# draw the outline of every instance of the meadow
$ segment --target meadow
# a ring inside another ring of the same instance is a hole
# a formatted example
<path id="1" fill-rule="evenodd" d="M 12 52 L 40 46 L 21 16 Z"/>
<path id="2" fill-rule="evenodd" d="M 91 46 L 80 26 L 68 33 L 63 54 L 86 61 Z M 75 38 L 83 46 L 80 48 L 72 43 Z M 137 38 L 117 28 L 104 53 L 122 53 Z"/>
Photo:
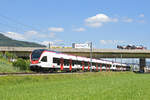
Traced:
<path id="1" fill-rule="evenodd" d="M 4 76 L 0 77 L 0 100 L 149 100 L 150 98 L 150 74 L 137 74 L 130 72 L 91 72 L 93 73 L 88 72 L 90 73 L 76 74 L 59 74 L 55 75 L 25 76 Z"/>

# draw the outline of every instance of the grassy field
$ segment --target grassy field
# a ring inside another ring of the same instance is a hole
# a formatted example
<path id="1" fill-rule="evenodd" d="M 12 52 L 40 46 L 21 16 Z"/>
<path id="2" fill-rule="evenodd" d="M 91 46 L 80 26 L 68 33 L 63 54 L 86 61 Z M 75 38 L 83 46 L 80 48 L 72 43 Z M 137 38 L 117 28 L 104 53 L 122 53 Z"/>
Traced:
<path id="1" fill-rule="evenodd" d="M 0 100 L 149 100 L 150 98 L 150 74 L 137 74 L 130 72 L 98 72 L 96 73 L 72 74 L 63 75 L 59 75 L 29 76 L 6 76 L 0 77 Z"/>

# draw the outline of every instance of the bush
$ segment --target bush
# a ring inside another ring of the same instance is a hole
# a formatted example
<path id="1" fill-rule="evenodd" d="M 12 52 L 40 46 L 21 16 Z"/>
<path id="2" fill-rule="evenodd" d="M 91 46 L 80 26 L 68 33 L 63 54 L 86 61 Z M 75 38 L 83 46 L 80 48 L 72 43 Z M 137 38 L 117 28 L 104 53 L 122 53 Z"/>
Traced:
<path id="1" fill-rule="evenodd" d="M 0 58 L 3 58 L 3 54 L 4 53 L 0 52 Z"/>
<path id="2" fill-rule="evenodd" d="M 17 59 L 17 61 L 13 62 L 13 66 L 19 68 L 21 70 L 29 70 L 29 63 L 30 65 L 29 61 L 21 59 Z"/>

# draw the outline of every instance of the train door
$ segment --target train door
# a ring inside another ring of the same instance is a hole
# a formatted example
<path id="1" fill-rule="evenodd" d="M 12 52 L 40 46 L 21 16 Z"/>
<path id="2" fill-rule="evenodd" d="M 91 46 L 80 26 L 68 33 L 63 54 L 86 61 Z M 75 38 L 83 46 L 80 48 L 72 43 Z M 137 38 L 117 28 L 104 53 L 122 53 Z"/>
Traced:
<path id="1" fill-rule="evenodd" d="M 41 62 L 41 66 L 44 67 L 50 67 L 49 63 L 48 62 L 48 57 L 47 56 L 43 56 L 40 61 Z"/>
<path id="2" fill-rule="evenodd" d="M 64 68 L 64 59 L 62 57 L 60 60 L 60 69 L 63 70 Z"/>
<path id="3" fill-rule="evenodd" d="M 82 69 L 84 72 L 84 61 L 82 61 Z"/>
<path id="4" fill-rule="evenodd" d="M 88 61 L 88 71 L 90 71 L 90 63 Z"/>
<path id="5" fill-rule="evenodd" d="M 98 71 L 98 64 L 96 62 L 96 71 Z"/>

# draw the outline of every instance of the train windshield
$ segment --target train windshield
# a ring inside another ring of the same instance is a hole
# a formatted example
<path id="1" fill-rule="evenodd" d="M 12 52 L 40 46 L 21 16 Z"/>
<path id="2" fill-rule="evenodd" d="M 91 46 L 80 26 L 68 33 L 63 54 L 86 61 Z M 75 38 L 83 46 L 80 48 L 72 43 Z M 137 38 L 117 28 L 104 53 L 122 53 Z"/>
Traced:
<path id="1" fill-rule="evenodd" d="M 34 50 L 31 55 L 31 59 L 34 60 L 38 60 L 39 59 L 41 55 L 44 50 L 45 49 L 41 49 L 37 50 Z"/>

